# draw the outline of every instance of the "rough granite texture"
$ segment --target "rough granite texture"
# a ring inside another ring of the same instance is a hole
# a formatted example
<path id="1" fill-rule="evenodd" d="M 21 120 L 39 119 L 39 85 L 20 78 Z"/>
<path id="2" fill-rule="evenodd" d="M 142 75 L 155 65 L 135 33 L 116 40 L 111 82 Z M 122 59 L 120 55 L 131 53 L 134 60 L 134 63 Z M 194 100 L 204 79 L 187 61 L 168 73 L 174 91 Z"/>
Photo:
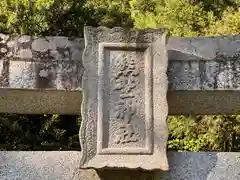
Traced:
<path id="1" fill-rule="evenodd" d="M 49 113 L 76 114 L 80 114 L 81 98 L 76 90 L 82 89 L 82 77 L 83 71 L 82 58 L 82 54 L 84 47 L 84 39 L 78 38 L 54 37 L 8 36 L 0 33 L 0 113 L 21 113 L 34 114 Z M 169 114 L 235 114 L 240 112 L 240 98 L 238 94 L 240 83 L 240 35 L 236 36 L 203 37 L 189 38 L 170 38 L 167 45 L 169 62 L 168 69 L 168 78 L 169 82 L 168 89 L 168 98 Z M 64 91 L 50 98 L 46 97 L 51 94 L 45 92 L 49 90 Z M 31 103 L 27 103 L 22 109 L 23 105 L 30 99 L 35 102 L 34 109 Z M 70 99 L 76 98 L 76 101 L 67 101 L 63 104 L 67 97 Z M 29 97 L 29 93 L 34 93 L 34 98 Z M 11 90 L 9 93 L 9 88 L 18 89 L 17 91 Z M 26 92 L 23 92 L 30 89 L 35 91 Z M 74 93 L 67 93 L 72 90 Z M 47 108 L 50 104 L 52 108 Z M 58 102 L 60 98 L 62 102 Z M 42 97 L 45 97 L 43 102 Z"/>
<path id="2" fill-rule="evenodd" d="M 240 153 L 229 153 L 201 152 L 196 153 L 192 152 L 169 152 L 168 155 L 170 170 L 169 172 L 161 172 L 149 173 L 138 171 L 134 172 L 121 170 L 116 171 L 106 170 L 97 173 L 93 170 L 79 170 L 79 164 L 81 153 L 74 151 L 59 152 L 55 151 L 51 152 L 45 152 L 41 151 L 37 152 L 13 152 L 9 151 L 5 152 L 3 150 L 0 154 L 0 179 L 3 180 L 139 180 L 141 177 L 141 180 L 240 180 Z"/>
<path id="3" fill-rule="evenodd" d="M 168 47 L 169 61 L 168 77 L 169 79 L 169 90 L 173 91 L 180 90 L 240 90 L 240 35 L 236 36 L 230 36 L 208 37 L 184 38 L 175 38 L 169 39 L 167 47 Z"/>
<path id="4" fill-rule="evenodd" d="M 166 45 L 166 38 L 167 32 L 165 29 L 155 30 L 140 30 L 117 28 L 110 29 L 103 27 L 96 28 L 90 27 L 85 27 L 84 31 L 85 41 L 85 49 L 83 55 L 83 64 L 84 68 L 83 83 L 82 123 L 80 131 L 80 140 L 83 153 L 80 168 L 94 168 L 98 169 L 109 168 L 128 168 L 132 169 L 139 168 L 147 170 L 161 169 L 162 170 L 168 170 L 168 164 L 166 154 L 166 146 L 168 134 L 166 120 L 168 113 L 168 107 L 166 95 L 168 87 L 167 74 L 166 75 L 168 63 Z"/>
<path id="5" fill-rule="evenodd" d="M 82 52 L 84 47 L 84 43 L 83 39 L 62 37 L 41 37 L 19 36 L 12 36 L 1 34 L 0 35 L 0 87 L 9 88 L 39 89 L 47 89 L 70 90 L 81 90 L 81 79 L 83 70 L 82 65 Z"/>
<path id="6" fill-rule="evenodd" d="M 202 90 L 196 90 L 194 91 L 170 91 L 169 90 L 168 95 L 169 115 L 179 115 L 183 114 L 187 115 L 191 114 L 196 115 L 226 115 L 239 114 L 240 110 L 240 101 L 239 90 L 232 91 L 220 90 L 213 91 L 213 90 L 208 91 Z"/>
<path id="7" fill-rule="evenodd" d="M 47 37 L 11 36 L 0 34 L 0 112 L 32 114 L 54 113 L 69 114 L 79 114 L 81 102 L 81 92 L 72 90 L 80 90 L 82 86 L 81 81 L 83 70 L 81 58 L 85 40 L 76 38 L 56 37 Z M 240 112 L 240 98 L 239 94 L 240 80 L 240 59 L 239 55 L 240 47 L 240 36 L 180 38 L 170 38 L 167 45 L 169 61 L 168 72 L 169 86 L 168 98 L 169 114 L 234 114 Z M 81 152 L 12 152 L 0 152 L 0 180 L 7 180 L 77 180 L 135 180 L 139 179 L 146 180 L 240 180 L 240 153 L 216 153 L 212 152 L 194 153 L 180 153 L 174 152 L 168 153 L 168 159 L 170 172 L 164 172 L 148 173 L 139 171 L 119 170 L 115 171 L 104 170 L 97 173 L 92 170 L 79 170 Z"/>
<path id="8" fill-rule="evenodd" d="M 28 88 L 32 89 L 39 88 L 44 88 L 67 90 L 77 90 L 81 89 L 81 77 L 83 72 L 82 61 L 82 54 L 84 47 L 84 39 L 80 38 L 54 37 L 41 37 L 19 36 L 12 36 L 0 34 L 0 87 L 17 88 Z M 184 90 L 240 90 L 240 35 L 235 36 L 202 37 L 190 38 L 170 38 L 167 45 L 169 62 L 168 70 L 169 86 L 169 91 Z"/>
<path id="9" fill-rule="evenodd" d="M 8 113 L 31 114 L 74 114 L 79 115 L 81 111 L 82 94 L 81 91 L 68 91 L 66 96 L 66 91 L 56 90 L 41 91 L 34 89 L 27 90 L 17 89 L 0 89 L 0 113 Z"/>

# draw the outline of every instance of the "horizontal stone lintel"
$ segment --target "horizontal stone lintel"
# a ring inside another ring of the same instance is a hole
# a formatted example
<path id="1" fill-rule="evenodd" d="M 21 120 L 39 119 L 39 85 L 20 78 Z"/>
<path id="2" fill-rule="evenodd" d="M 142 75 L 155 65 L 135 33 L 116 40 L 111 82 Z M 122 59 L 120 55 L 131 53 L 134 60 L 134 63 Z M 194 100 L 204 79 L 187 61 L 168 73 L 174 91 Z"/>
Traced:
<path id="1" fill-rule="evenodd" d="M 26 180 L 32 179 L 39 180 L 90 180 L 120 180 L 124 179 L 129 180 L 132 178 L 142 180 L 150 179 L 163 180 L 218 180 L 222 179 L 227 180 L 236 180 L 240 179 L 240 165 L 239 161 L 240 153 L 228 152 L 168 152 L 168 156 L 170 168 L 170 172 L 147 172 L 123 170 L 97 172 L 93 170 L 79 170 L 79 163 L 81 155 L 81 152 L 77 151 L 67 151 L 63 152 L 55 151 L 50 152 L 38 151 L 33 152 L 29 151 L 28 152 L 14 151 L 2 151 L 0 154 L 0 179 L 7 180 L 17 179 Z"/>
<path id="2" fill-rule="evenodd" d="M 83 69 L 81 57 L 84 47 L 84 40 L 80 38 L 52 37 L 41 38 L 24 36 L 18 37 L 4 37 L 7 35 L 0 35 L 0 87 L 5 88 L 0 90 L 0 112 L 7 113 L 39 114 L 46 113 L 79 114 L 81 105 L 81 92 L 75 92 L 75 90 L 81 91 L 82 85 L 82 78 Z M 239 95 L 240 85 L 240 36 L 221 36 L 219 37 L 176 38 L 170 38 L 167 44 L 169 60 L 168 70 L 169 90 L 168 94 L 169 114 L 238 114 L 240 111 L 240 99 Z M 69 98 L 74 98 L 73 102 L 58 103 L 59 98 Z M 28 103 L 21 109 L 23 102 L 27 102 L 31 95 L 36 98 Z M 33 108 L 30 102 L 35 103 L 35 106 L 41 108 Z M 11 57 L 6 56 L 10 52 Z M 51 104 L 52 109 L 47 107 Z M 56 99 L 52 101 L 51 96 Z"/>
<path id="3" fill-rule="evenodd" d="M 168 70 L 169 86 L 169 90 L 173 91 L 176 90 L 240 90 L 240 36 L 221 36 L 217 37 L 207 37 L 185 38 L 170 38 L 167 46 L 168 50 L 169 66 Z"/>
<path id="4" fill-rule="evenodd" d="M 39 88 L 50 88 L 62 90 L 71 89 L 75 90 L 81 88 L 81 77 L 83 72 L 82 61 L 82 54 L 84 47 L 84 40 L 80 38 L 54 37 L 40 37 L 20 36 L 12 37 L 5 35 L 0 35 L 0 87 L 32 89 Z M 240 90 L 240 36 L 221 36 L 217 37 L 176 38 L 170 38 L 167 45 L 169 62 L 168 69 L 169 91 L 188 90 Z M 48 71 L 43 76 L 47 73 L 48 77 L 38 77 L 41 70 Z"/>
<path id="5" fill-rule="evenodd" d="M 80 61 L 38 61 L 0 60 L 0 71 L 3 73 L 0 77 L 0 87 L 17 88 L 30 89 L 41 88 L 63 90 L 80 90 L 82 87 L 82 78 L 83 68 Z M 169 91 L 190 90 L 240 90 L 240 56 L 235 61 L 230 58 L 225 61 L 211 60 L 187 60 L 189 61 L 170 59 L 169 62 L 168 69 Z"/>
<path id="6" fill-rule="evenodd" d="M 50 90 L 42 89 L 43 90 L 35 89 L 30 89 L 26 90 L 18 89 L 8 89 L 0 89 L 0 113 L 6 113 L 29 114 L 73 114 L 80 115 L 81 111 L 82 95 L 81 91 Z M 239 114 L 240 110 L 240 100 L 239 91 L 207 91 L 196 90 L 192 91 L 169 91 L 167 95 L 168 101 L 169 111 L 169 115 L 192 114 L 214 115 L 217 114 Z"/>

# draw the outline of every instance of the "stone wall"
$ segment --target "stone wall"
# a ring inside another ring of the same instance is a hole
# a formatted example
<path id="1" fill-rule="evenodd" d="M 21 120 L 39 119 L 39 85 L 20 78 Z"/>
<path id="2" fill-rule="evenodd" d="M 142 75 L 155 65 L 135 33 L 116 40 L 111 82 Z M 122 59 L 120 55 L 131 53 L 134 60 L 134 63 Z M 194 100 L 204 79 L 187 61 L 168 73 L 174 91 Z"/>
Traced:
<path id="1" fill-rule="evenodd" d="M 11 36 L 0 34 L 0 41 L 0 112 L 7 113 L 13 113 L 38 114 L 47 113 L 80 114 L 81 98 L 79 91 L 82 87 L 81 80 L 83 72 L 82 59 L 82 54 L 84 47 L 84 39 L 61 37 L 40 37 L 18 36 Z M 234 114 L 240 112 L 240 97 L 238 92 L 240 88 L 240 62 L 239 58 L 240 48 L 240 36 L 222 36 L 218 37 L 177 38 L 170 38 L 167 44 L 169 60 L 168 72 L 169 86 L 168 96 L 169 110 L 169 114 L 187 114 L 191 113 L 198 114 Z M 28 102 L 34 102 L 35 106 L 30 106 Z M 67 99 L 75 99 L 75 101 L 67 101 Z M 50 104 L 52 108 L 48 108 Z"/>
<path id="2" fill-rule="evenodd" d="M 83 69 L 82 64 L 81 57 L 84 47 L 84 43 L 83 39 L 74 38 L 74 39 L 63 37 L 41 37 L 19 36 L 11 37 L 7 35 L 0 35 L 1 40 L 0 43 L 0 70 L 1 72 L 0 87 L 32 89 L 47 89 L 70 90 L 74 89 L 79 91 L 81 88 L 81 78 Z"/>
<path id="3" fill-rule="evenodd" d="M 81 153 L 76 151 L 56 152 L 41 152 L 0 152 L 0 179 L 3 180 L 71 180 L 100 180 L 98 174 L 93 170 L 80 170 L 78 169 Z M 155 180 L 240 180 L 240 153 L 229 153 L 201 152 L 197 153 L 191 152 L 169 152 L 168 155 L 170 167 L 170 172 L 158 173 L 155 174 Z M 112 172 L 112 178 L 115 172 Z M 113 179 L 117 179 L 117 177 Z"/>
<path id="4" fill-rule="evenodd" d="M 11 36 L 0 34 L 0 112 L 9 113 L 40 114 L 47 113 L 74 114 L 80 114 L 81 104 L 81 90 L 82 86 L 81 81 L 83 71 L 82 60 L 82 52 L 84 48 L 84 40 L 76 38 L 56 37 L 47 37 Z M 169 89 L 168 96 L 169 110 L 169 114 L 186 114 L 190 113 L 199 114 L 232 114 L 240 112 L 240 98 L 239 94 L 240 86 L 240 36 L 229 36 L 227 37 L 172 38 L 169 39 L 168 44 L 169 68 L 168 66 Z M 66 180 L 70 179 L 77 180 L 91 179 L 92 180 L 99 179 L 98 174 L 92 171 L 78 171 L 80 152 L 0 152 L 0 180 L 7 180 L 50 179 Z M 170 172 L 155 174 L 155 179 L 168 180 L 236 180 L 240 179 L 240 159 L 238 153 L 181 153 L 173 152 L 168 154 L 170 168 Z M 116 178 L 122 177 L 115 174 Z M 115 172 L 108 172 L 113 174 L 112 178 Z"/>
<path id="5" fill-rule="evenodd" d="M 169 75 L 170 85 L 169 89 L 174 91 L 179 90 L 239 90 L 240 88 L 240 36 L 220 36 L 218 37 L 207 37 L 185 38 L 175 38 L 169 39 L 168 45 L 169 63 Z"/>
<path id="6" fill-rule="evenodd" d="M 41 37 L 19 36 L 12 36 L 0 34 L 0 87 L 33 89 L 37 88 L 44 89 L 73 90 L 81 90 L 81 77 L 83 72 L 82 59 L 82 53 L 84 49 L 84 39 L 78 38 L 56 37 Z M 233 90 L 240 89 L 240 36 L 221 36 L 217 37 L 178 38 L 170 38 L 167 45 L 169 57 L 168 77 L 170 82 L 169 87 L 169 91 L 186 90 L 214 90 L 218 89 L 225 90 Z"/>

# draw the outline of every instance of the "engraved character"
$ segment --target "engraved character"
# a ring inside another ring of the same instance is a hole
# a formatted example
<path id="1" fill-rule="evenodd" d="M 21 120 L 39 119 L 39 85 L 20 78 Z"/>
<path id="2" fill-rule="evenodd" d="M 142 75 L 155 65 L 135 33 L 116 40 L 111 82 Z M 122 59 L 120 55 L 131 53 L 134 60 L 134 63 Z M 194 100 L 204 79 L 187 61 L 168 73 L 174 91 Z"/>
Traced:
<path id="1" fill-rule="evenodd" d="M 128 106 L 126 112 L 124 116 L 123 122 L 120 124 L 117 135 L 116 140 L 115 138 L 115 143 L 120 144 L 118 143 L 123 143 L 134 142 L 138 141 L 138 139 L 135 135 L 135 132 L 131 123 L 131 117 L 134 115 L 135 111 L 133 107 L 132 106 Z M 130 105 L 132 105 L 131 103 Z"/>
<path id="2" fill-rule="evenodd" d="M 114 90 L 120 90 L 124 88 L 124 81 L 120 79 L 118 79 L 114 82 L 116 83 Z"/>
<path id="3" fill-rule="evenodd" d="M 129 93 L 130 91 L 136 87 L 139 82 L 137 79 L 131 76 L 130 76 L 128 80 L 127 85 L 125 87 L 124 91 L 125 93 Z"/>
<path id="4" fill-rule="evenodd" d="M 124 143 L 135 142 L 139 140 L 135 132 L 132 124 L 131 123 L 131 119 L 134 114 L 135 114 L 136 108 L 135 109 L 136 100 L 132 98 L 136 97 L 135 96 L 132 91 L 139 83 L 138 79 L 135 77 L 140 74 L 139 73 L 139 69 L 136 65 L 136 63 L 134 59 L 130 57 L 131 58 L 127 58 L 126 54 L 124 54 L 122 60 L 118 60 L 115 67 L 117 71 L 114 76 L 115 80 L 115 86 L 114 90 L 119 90 L 121 94 L 119 95 L 120 99 L 116 104 L 115 111 L 116 109 L 115 117 L 120 120 L 122 121 L 117 130 L 116 135 L 115 143 L 119 144 L 119 143 L 123 144 Z"/>
<path id="5" fill-rule="evenodd" d="M 118 133 L 119 134 L 116 139 L 115 142 L 118 144 L 119 143 L 136 142 L 138 140 L 137 137 L 135 137 L 133 136 L 135 132 L 134 131 L 132 124 L 130 123 L 131 119 L 131 117 L 134 113 L 129 110 L 128 110 L 126 114 L 125 115 L 123 123 L 119 126 L 119 130 Z"/>
<path id="6" fill-rule="evenodd" d="M 117 103 L 116 107 L 115 108 L 116 111 L 115 116 L 117 119 L 123 119 L 124 118 L 124 114 L 127 109 L 124 105 L 125 105 L 123 100 L 119 100 Z"/>

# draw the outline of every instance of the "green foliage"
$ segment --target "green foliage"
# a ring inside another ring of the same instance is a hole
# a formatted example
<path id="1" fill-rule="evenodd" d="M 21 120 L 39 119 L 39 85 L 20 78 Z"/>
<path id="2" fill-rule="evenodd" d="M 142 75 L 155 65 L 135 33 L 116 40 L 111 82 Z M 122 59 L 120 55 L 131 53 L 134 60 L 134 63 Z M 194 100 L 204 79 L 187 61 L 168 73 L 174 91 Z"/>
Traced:
<path id="1" fill-rule="evenodd" d="M 5 32 L 19 34 L 23 34 L 27 32 L 29 34 L 33 35 L 38 34 L 46 30 L 48 27 L 46 12 L 50 9 L 52 4 L 53 4 L 54 0 L 38 0 L 34 1 L 22 0 L 1 0 L 0 3 L 0 31 Z"/>
<path id="2" fill-rule="evenodd" d="M 70 116 L 48 115 L 30 115 L 26 116 L 22 115 L 8 115 L 4 114 L 0 116 L 0 150 L 71 150 L 80 149 L 78 134 L 81 119 L 76 116 Z"/>
<path id="3" fill-rule="evenodd" d="M 200 6 L 187 3 L 185 0 L 169 0 L 164 3 L 156 4 L 154 12 L 147 11 L 143 12 L 142 10 L 134 9 L 132 15 L 133 20 L 134 18 L 135 26 L 141 28 L 147 28 L 151 27 L 154 28 L 165 27 L 169 29 L 171 36 L 198 36 L 203 35 L 204 29 L 214 18 L 213 14 L 210 12 L 205 12 Z"/>
<path id="4" fill-rule="evenodd" d="M 198 36 L 227 35 L 240 34 L 240 0 L 36 0 L 32 1 L 26 0 L 0 0 L 0 33 L 22 34 L 44 36 L 58 35 L 83 37 L 83 25 L 115 27 L 116 26 L 146 28 L 156 28 L 165 27 L 169 29 L 171 36 Z M 81 121 L 79 117 L 75 116 L 43 115 L 35 116 L 13 115 L 2 115 L 0 118 L 0 150 L 52 150 L 79 149 L 79 141 L 78 134 Z M 181 151 L 240 151 L 240 116 L 177 116 L 168 118 L 169 130 L 169 135 L 168 148 L 172 150 Z"/>
<path id="5" fill-rule="evenodd" d="M 222 13 L 226 8 L 231 7 L 237 8 L 240 4 L 239 2 L 240 2 L 239 0 L 195 0 L 191 3 L 196 4 L 200 6 L 206 11 L 211 11 L 213 12 L 215 16 L 220 17 L 221 17 Z"/>
<path id="6" fill-rule="evenodd" d="M 186 151 L 190 151 L 197 152 L 206 150 L 205 148 L 207 144 L 204 138 L 196 138 L 198 139 L 193 138 L 188 140 L 177 139 L 169 140 L 168 143 L 168 149 L 171 150 L 177 151 L 179 152 Z"/>
<path id="7" fill-rule="evenodd" d="M 183 151 L 240 151 L 240 146 L 239 142 L 240 134 L 240 115 L 234 115 L 232 116 L 198 116 L 194 117 L 190 116 L 171 116 L 168 118 L 169 132 L 169 137 L 168 148 L 171 149 Z"/>
<path id="8" fill-rule="evenodd" d="M 226 9 L 223 13 L 221 20 L 219 20 L 213 23 L 207 28 L 206 33 L 206 34 L 211 36 L 222 35 L 235 35 L 240 34 L 240 11 L 236 11 L 232 8 Z"/>
<path id="9" fill-rule="evenodd" d="M 146 5 L 144 0 L 132 0 L 130 4 L 132 9 L 131 11 L 135 26 L 139 28 L 156 28 L 165 27 L 169 29 L 171 36 L 194 36 L 217 35 L 240 34 L 239 26 L 240 16 L 239 17 L 240 1 L 214 1 L 215 3 L 210 2 L 212 1 L 197 1 L 189 2 L 185 0 L 151 0 Z"/>
<path id="10" fill-rule="evenodd" d="M 112 2 L 111 1 L 81 0 L 37 0 L 33 1 L 23 0 L 2 0 L 0 3 L 0 31 L 6 33 L 18 34 L 39 35 L 54 35 L 77 36 L 82 36 L 83 27 L 84 25 L 101 26 L 99 25 L 112 27 L 114 25 L 129 26 L 133 25 L 131 23 L 129 11 L 123 11 L 126 9 L 126 5 Z"/>
<path id="11" fill-rule="evenodd" d="M 194 36 L 231 34 L 235 34 L 239 33 L 239 13 L 240 1 L 234 1 L 230 0 L 224 1 L 220 0 L 214 1 L 210 0 L 195 0 L 193 1 L 181 0 L 108 0 L 37 0 L 33 1 L 23 0 L 2 0 L 0 3 L 0 32 L 16 34 L 43 35 L 54 35 L 77 36 L 82 36 L 83 25 L 102 26 L 106 26 L 110 27 L 117 26 L 132 27 L 133 25 L 138 28 L 154 28 L 165 27 L 169 29 L 172 36 Z"/>

